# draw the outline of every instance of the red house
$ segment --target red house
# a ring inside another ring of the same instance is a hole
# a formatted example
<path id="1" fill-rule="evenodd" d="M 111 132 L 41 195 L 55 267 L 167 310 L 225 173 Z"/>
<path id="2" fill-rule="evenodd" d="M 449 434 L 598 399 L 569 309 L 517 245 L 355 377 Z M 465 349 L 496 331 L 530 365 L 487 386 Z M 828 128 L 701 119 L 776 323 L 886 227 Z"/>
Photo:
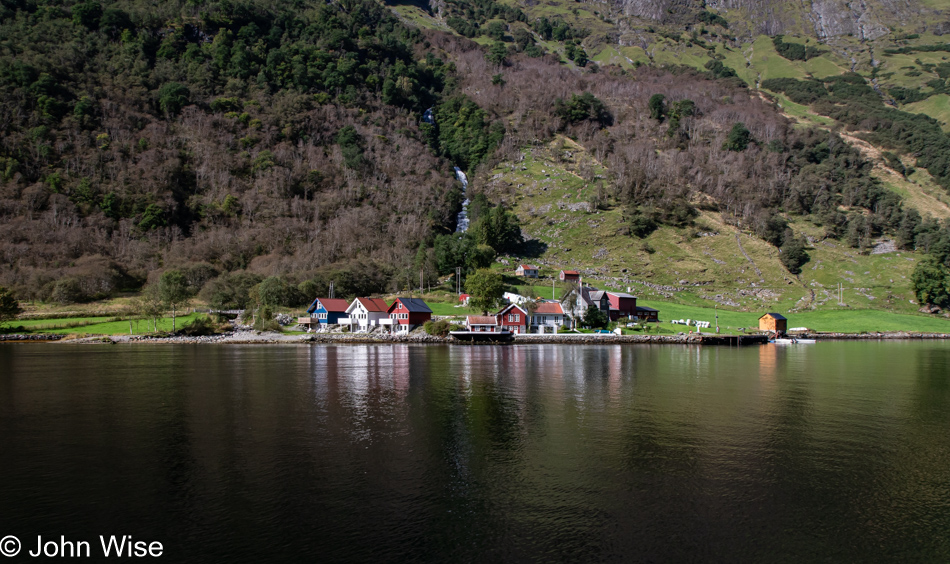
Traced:
<path id="1" fill-rule="evenodd" d="M 637 312 L 636 297 L 630 295 L 625 293 L 611 292 L 607 292 L 609 303 L 609 317 L 612 322 L 622 317 L 632 318 L 637 316 Z"/>
<path id="2" fill-rule="evenodd" d="M 395 332 L 408 332 L 423 324 L 427 321 L 431 320 L 432 311 L 422 299 L 416 298 L 403 298 L 401 297 L 396 299 L 387 311 L 392 322 L 392 330 Z"/>
<path id="3" fill-rule="evenodd" d="M 501 329 L 506 329 L 514 334 L 522 334 L 527 332 L 528 316 L 527 311 L 515 304 L 510 304 L 495 315 L 497 322 L 497 326 Z"/>
<path id="4" fill-rule="evenodd" d="M 561 281 L 574 282 L 578 282 L 580 278 L 579 272 L 575 270 L 562 270 L 559 274 L 559 278 Z"/>

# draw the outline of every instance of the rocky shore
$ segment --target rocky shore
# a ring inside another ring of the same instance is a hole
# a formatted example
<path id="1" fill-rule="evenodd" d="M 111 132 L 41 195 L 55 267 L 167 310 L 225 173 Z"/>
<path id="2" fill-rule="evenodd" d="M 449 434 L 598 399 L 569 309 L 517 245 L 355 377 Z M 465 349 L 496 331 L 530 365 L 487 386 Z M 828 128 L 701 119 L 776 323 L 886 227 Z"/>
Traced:
<path id="1" fill-rule="evenodd" d="M 468 342 L 460 341 L 451 336 L 443 337 L 429 335 L 421 331 L 414 331 L 408 335 L 331 333 L 287 334 L 249 330 L 238 330 L 225 333 L 207 336 L 155 336 L 133 335 L 95 336 L 68 338 L 60 334 L 0 334 L 0 342 L 54 342 L 74 344 L 118 344 L 137 343 L 170 344 L 383 344 L 388 343 L 478 345 Z M 556 334 L 528 334 L 516 335 L 508 344 L 691 344 L 731 346 L 761 344 L 767 342 L 767 338 L 760 335 L 735 336 L 700 334 L 668 335 L 629 335 L 560 333 Z M 819 340 L 927 340 L 950 339 L 950 334 L 938 333 L 891 332 L 855 333 L 813 333 L 799 335 L 804 338 L 815 338 Z"/>
<path id="2" fill-rule="evenodd" d="M 0 334 L 0 342 L 14 342 L 35 341 L 39 342 L 46 341 L 56 341 L 62 339 L 64 335 L 54 334 Z"/>

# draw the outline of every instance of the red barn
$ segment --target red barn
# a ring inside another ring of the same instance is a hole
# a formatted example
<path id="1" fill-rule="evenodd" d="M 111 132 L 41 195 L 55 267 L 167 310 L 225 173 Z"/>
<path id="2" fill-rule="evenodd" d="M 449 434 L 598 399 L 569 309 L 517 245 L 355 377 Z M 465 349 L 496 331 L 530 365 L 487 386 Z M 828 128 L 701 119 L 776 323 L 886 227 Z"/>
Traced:
<path id="1" fill-rule="evenodd" d="M 506 329 L 515 334 L 522 334 L 527 332 L 528 316 L 527 311 L 515 304 L 510 304 L 495 315 L 498 320 L 497 325 L 502 329 Z"/>
<path id="2" fill-rule="evenodd" d="M 625 293 L 613 292 L 607 292 L 609 303 L 609 317 L 612 322 L 622 317 L 632 318 L 637 316 L 637 312 L 636 297 Z"/>
<path id="3" fill-rule="evenodd" d="M 397 298 L 394 302 L 388 309 L 389 316 L 392 321 L 393 331 L 402 332 L 408 332 L 423 324 L 427 321 L 431 320 L 432 311 L 422 299 L 416 298 Z"/>
<path id="4" fill-rule="evenodd" d="M 561 281 L 572 282 L 579 282 L 580 276 L 579 272 L 575 270 L 562 270 L 559 274 L 559 278 Z"/>

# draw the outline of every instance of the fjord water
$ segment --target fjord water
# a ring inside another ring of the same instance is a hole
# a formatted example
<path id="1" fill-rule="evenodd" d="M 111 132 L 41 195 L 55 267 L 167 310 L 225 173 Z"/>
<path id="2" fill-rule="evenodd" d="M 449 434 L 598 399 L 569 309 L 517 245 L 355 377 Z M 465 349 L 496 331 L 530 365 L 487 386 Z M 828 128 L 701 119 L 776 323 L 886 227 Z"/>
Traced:
<path id="1" fill-rule="evenodd" d="M 99 535 L 132 535 L 135 540 L 161 541 L 171 562 L 432 561 L 648 561 L 809 562 L 950 561 L 950 350 L 946 342 L 825 342 L 814 346 L 729 348 L 631 345 L 621 346 L 148 346 L 0 345 L 0 536 L 15 534 L 30 548 L 38 536 L 96 541 Z"/>

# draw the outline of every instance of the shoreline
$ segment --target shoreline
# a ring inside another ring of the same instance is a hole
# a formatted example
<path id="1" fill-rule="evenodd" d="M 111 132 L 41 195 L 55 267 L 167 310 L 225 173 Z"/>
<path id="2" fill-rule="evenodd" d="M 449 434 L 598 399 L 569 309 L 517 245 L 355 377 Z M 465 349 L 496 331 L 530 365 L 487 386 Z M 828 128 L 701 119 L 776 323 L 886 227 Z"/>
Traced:
<path id="1" fill-rule="evenodd" d="M 280 333 L 240 330 L 222 334 L 206 336 L 180 336 L 158 337 L 134 335 L 94 335 L 68 339 L 62 334 L 0 334 L 0 343 L 117 344 L 349 344 L 385 344 L 392 343 L 415 344 L 445 344 L 463 346 L 538 344 L 681 344 L 716 346 L 747 346 L 767 343 L 767 337 L 760 335 L 726 335 L 704 334 L 680 335 L 632 335 L 564 333 L 560 334 L 533 334 L 515 335 L 511 341 L 478 343 L 464 342 L 450 336 L 440 337 L 423 333 L 406 335 L 320 334 L 285 335 Z M 803 338 L 814 338 L 819 341 L 853 340 L 941 340 L 950 339 L 950 333 L 918 333 L 900 331 L 896 332 L 851 333 L 811 333 L 798 335 Z"/>

